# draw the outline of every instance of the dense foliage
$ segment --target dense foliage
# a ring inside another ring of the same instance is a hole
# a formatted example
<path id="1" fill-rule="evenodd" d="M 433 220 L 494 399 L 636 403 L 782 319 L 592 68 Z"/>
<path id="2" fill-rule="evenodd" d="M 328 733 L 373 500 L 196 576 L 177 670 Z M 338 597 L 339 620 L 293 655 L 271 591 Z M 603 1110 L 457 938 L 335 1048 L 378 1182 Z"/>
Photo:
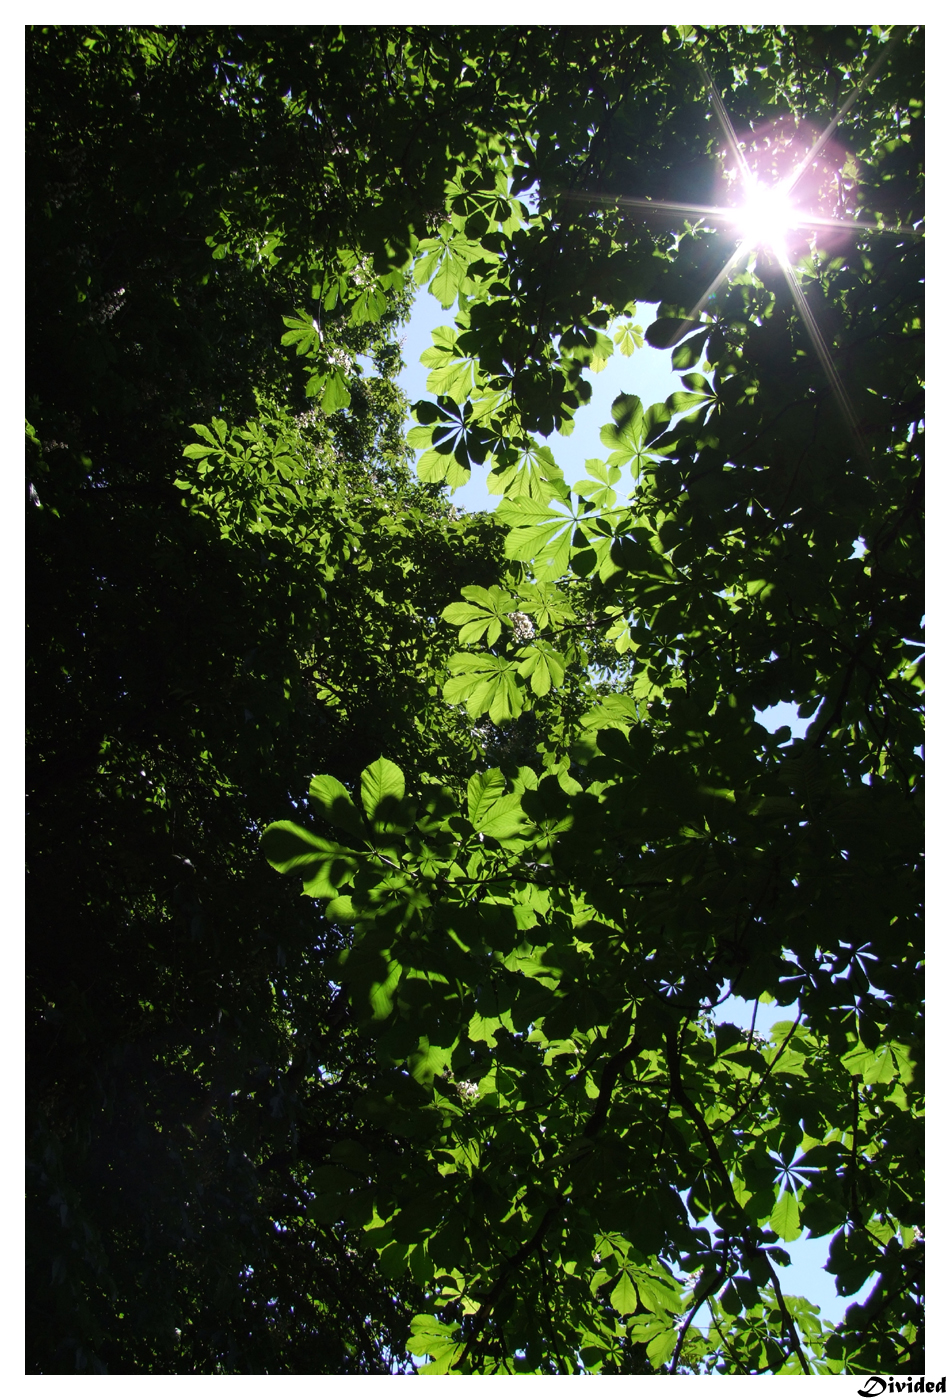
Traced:
<path id="1" fill-rule="evenodd" d="M 29 39 L 30 982 L 30 1370 L 278 1372 L 413 1369 L 471 1372 L 909 1372 L 923 1369 L 921 1200 L 922 34 L 857 28 L 651 29 L 36 30 Z M 722 223 L 619 203 L 618 197 L 714 205 L 734 172 L 709 100 L 715 83 L 753 168 L 774 176 L 864 83 L 798 194 L 810 212 L 878 226 L 800 237 L 797 296 L 761 248 L 701 307 L 737 240 Z M 591 394 L 586 372 L 637 348 L 636 301 L 661 303 L 651 343 L 670 346 L 685 387 L 661 406 L 621 394 L 585 480 L 566 485 L 555 446 Z M 432 398 L 414 406 L 419 482 L 407 468 L 393 338 L 414 284 L 428 284 L 449 313 L 425 358 Z M 840 1294 L 878 1282 L 836 1329 L 782 1288 L 783 1243 L 826 1235 Z M 768 1038 L 713 1016 L 730 994 L 790 1007 Z M 457 518 L 442 496 L 476 468 L 503 499 L 494 515 Z M 755 712 L 785 699 L 812 721 L 803 741 L 762 729 Z"/>

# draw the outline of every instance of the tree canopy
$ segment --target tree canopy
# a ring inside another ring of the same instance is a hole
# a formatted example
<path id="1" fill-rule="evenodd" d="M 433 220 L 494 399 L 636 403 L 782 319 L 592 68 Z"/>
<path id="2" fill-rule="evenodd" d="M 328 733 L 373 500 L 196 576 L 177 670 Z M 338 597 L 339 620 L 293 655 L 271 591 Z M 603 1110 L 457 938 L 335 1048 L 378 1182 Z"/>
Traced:
<path id="1" fill-rule="evenodd" d="M 28 35 L 29 1181 L 28 1369 L 40 1372 L 903 1373 L 923 1370 L 922 1047 L 922 30 L 840 26 L 671 28 L 39 27 Z M 874 1287 L 835 1327 L 781 1284 L 792 1240 L 824 1237 L 840 1295 Z M 613 354 L 630 356 L 630 379 L 579 482 L 558 463 L 597 372 Z M 429 389 L 405 435 L 398 336 L 416 288 L 427 286 L 447 311 L 425 357 Z M 684 387 L 660 405 L 637 398 L 637 302 L 660 305 L 646 339 L 669 350 Z M 738 187 L 794 180 L 795 221 L 782 233 L 737 231 Z M 731 996 L 789 1008 L 767 1036 L 718 1013 Z M 446 495 L 476 471 L 501 500 L 492 514 L 458 514 Z M 765 730 L 756 714 L 784 700 L 811 722 L 804 739 Z"/>

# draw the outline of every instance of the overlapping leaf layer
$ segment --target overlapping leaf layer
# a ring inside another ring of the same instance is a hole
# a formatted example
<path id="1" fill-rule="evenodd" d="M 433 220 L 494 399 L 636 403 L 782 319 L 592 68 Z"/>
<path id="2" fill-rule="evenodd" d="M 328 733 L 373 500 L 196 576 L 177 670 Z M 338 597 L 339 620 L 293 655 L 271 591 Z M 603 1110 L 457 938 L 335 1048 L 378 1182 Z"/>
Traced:
<path id="1" fill-rule="evenodd" d="M 35 299 L 70 371 L 61 388 L 37 334 L 32 477 L 41 551 L 67 602 L 43 593 L 41 665 L 62 719 L 36 726 L 43 775 L 83 739 L 81 859 L 111 872 L 84 906 L 79 869 L 66 864 L 70 928 L 97 931 L 99 1013 L 43 902 L 32 987 L 43 1108 L 35 1131 L 37 1188 L 66 1212 L 37 1226 L 53 1255 L 54 1324 L 37 1323 L 36 1368 L 148 1369 L 420 1369 L 436 1373 L 910 1372 L 922 1370 L 921 956 L 922 736 L 922 34 L 900 33 L 833 135 L 841 216 L 879 227 L 816 236 L 796 263 L 797 298 L 761 249 L 700 313 L 694 311 L 735 245 L 701 217 L 664 216 L 661 201 L 713 204 L 726 161 L 708 104 L 711 73 L 748 151 L 780 149 L 775 131 L 824 125 L 894 37 L 876 28 L 568 29 L 46 30 L 34 37 L 37 258 L 53 279 Z M 117 586 L 156 524 L 145 490 L 175 501 L 149 576 L 189 619 L 200 609 L 184 585 L 201 558 L 225 622 L 200 636 L 259 662 L 267 742 L 239 743 L 196 657 L 179 673 L 169 641 L 156 679 Z M 157 1068 L 208 1094 L 191 1127 L 221 1147 L 168 1154 L 167 1181 L 148 1171 L 149 1268 L 166 1282 L 168 1307 L 156 1321 L 121 1236 L 102 1215 L 103 1184 L 130 1147 L 111 1145 L 100 1114 L 125 1111 L 145 1140 L 175 1139 Z M 430 396 L 413 407 L 420 484 L 409 483 L 397 434 L 390 331 L 414 282 L 451 310 L 424 356 Z M 186 945 L 170 888 L 115 817 L 145 804 L 169 858 L 207 842 L 217 881 L 213 940 Z M 802 1231 L 827 1239 L 839 1294 L 873 1290 L 835 1329 L 781 1280 Z M 582 479 L 569 486 L 559 461 L 595 375 L 618 350 L 631 375 Z M 646 340 L 669 347 L 684 388 L 655 406 L 636 395 L 639 303 L 660 304 Z M 440 497 L 479 470 L 502 500 L 492 517 L 454 519 Z M 236 1228 L 209 1308 L 199 1242 L 215 1232 L 206 1192 Z M 134 786 L 163 766 L 199 775 L 181 812 Z M 717 1010 L 730 995 L 789 1008 L 766 1036 Z M 63 847 L 61 804 L 42 798 L 37 861 L 46 881 Z M 164 153 L 164 122 L 187 134 L 199 112 L 202 138 L 144 175 L 134 142 Z M 755 714 L 789 700 L 810 723 L 804 739 L 766 731 Z M 82 1092 L 68 1109 L 57 1025 L 81 1048 Z M 200 326 L 192 380 L 160 357 Z M 255 1057 L 275 1082 L 269 1125 L 251 1086 Z M 228 833 L 217 832 L 202 783 L 229 804 Z M 249 842 L 266 820 L 266 858 L 249 877 Z M 144 1348 L 114 1317 L 146 1318 Z M 243 989 L 249 979 L 273 989 L 267 1010 Z M 614 195 L 653 200 L 657 211 L 614 207 Z M 272 1282 L 283 1254 L 295 1260 L 286 1289 Z M 146 391 L 161 363 L 168 404 Z M 108 665 L 105 618 L 122 620 Z M 302 710 L 301 672 L 319 716 Z"/>

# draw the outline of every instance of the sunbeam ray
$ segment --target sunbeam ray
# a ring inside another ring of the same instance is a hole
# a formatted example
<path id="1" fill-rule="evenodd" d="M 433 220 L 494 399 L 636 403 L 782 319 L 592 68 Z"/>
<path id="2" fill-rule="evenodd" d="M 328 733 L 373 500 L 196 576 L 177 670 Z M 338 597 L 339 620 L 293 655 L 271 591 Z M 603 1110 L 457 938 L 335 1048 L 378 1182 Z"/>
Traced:
<path id="1" fill-rule="evenodd" d="M 730 226 L 740 223 L 744 212 L 737 206 L 713 206 L 682 202 L 650 199 L 618 195 L 603 195 L 581 191 L 565 190 L 556 192 L 559 198 L 613 206 L 620 205 L 658 214 L 680 214 L 686 217 L 704 218 L 721 225 Z M 909 225 L 890 225 L 864 220 L 850 220 L 809 214 L 791 221 L 788 226 L 791 231 L 824 228 L 847 232 L 853 230 L 907 234 L 915 234 L 919 231 Z"/>
<path id="2" fill-rule="evenodd" d="M 739 229 L 741 238 L 733 253 L 671 337 L 670 346 L 676 344 L 759 241 L 764 238 L 776 258 L 787 283 L 800 318 L 846 424 L 863 459 L 870 460 L 850 398 L 808 302 L 785 245 L 785 232 L 831 230 L 846 234 L 857 231 L 882 232 L 919 236 L 920 230 L 912 226 L 828 217 L 803 211 L 800 217 L 791 209 L 787 221 L 782 213 L 780 234 L 752 233 L 748 208 L 649 199 L 630 196 L 588 194 L 580 191 L 555 191 L 558 197 L 632 209 L 655 215 L 677 215 Z M 826 146 L 835 130 L 879 71 L 902 36 L 903 27 L 896 28 L 879 55 L 810 148 L 787 175 L 766 188 L 768 192 L 789 196 Z M 747 197 L 757 186 L 756 177 L 741 146 L 731 118 L 713 80 L 700 59 L 695 60 L 710 98 L 712 107 Z"/>
<path id="3" fill-rule="evenodd" d="M 681 325 L 681 335 L 683 326 L 687 326 L 706 310 L 706 308 L 721 286 L 728 280 L 739 263 L 751 250 L 751 244 L 744 239 L 736 249 L 720 272 L 693 307 Z"/>
<path id="4" fill-rule="evenodd" d="M 859 452 L 866 463 L 870 461 L 866 446 L 861 435 L 855 411 L 804 293 L 794 269 L 786 258 L 780 258 L 780 264 L 800 317 L 831 388 L 843 417 Z"/>
<path id="5" fill-rule="evenodd" d="M 877 59 L 845 101 L 804 158 L 798 163 L 789 179 L 788 190 L 790 194 L 802 177 L 810 164 L 817 158 L 843 118 L 847 115 L 854 103 L 880 69 L 897 43 L 903 32 L 902 27 L 897 27 Z"/>
<path id="6" fill-rule="evenodd" d="M 696 60 L 712 100 L 712 105 L 735 163 L 741 174 L 744 186 L 751 180 L 751 173 L 743 151 L 740 147 L 733 124 L 716 87 L 701 60 Z"/>

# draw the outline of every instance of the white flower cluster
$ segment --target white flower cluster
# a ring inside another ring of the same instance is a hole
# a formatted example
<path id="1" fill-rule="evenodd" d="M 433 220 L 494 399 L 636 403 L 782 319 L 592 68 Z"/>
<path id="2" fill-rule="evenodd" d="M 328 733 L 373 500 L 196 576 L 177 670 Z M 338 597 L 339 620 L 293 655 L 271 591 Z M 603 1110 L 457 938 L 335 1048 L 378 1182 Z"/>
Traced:
<path id="1" fill-rule="evenodd" d="M 479 1092 L 476 1084 L 468 1080 L 455 1081 L 451 1070 L 447 1065 L 442 1072 L 442 1078 L 449 1084 L 454 1084 L 463 1100 L 470 1101 L 478 1097 Z"/>
<path id="2" fill-rule="evenodd" d="M 356 287 L 364 287 L 372 284 L 375 280 L 374 272 L 369 258 L 364 258 L 350 271 L 349 278 Z"/>
<path id="3" fill-rule="evenodd" d="M 105 324 L 115 316 L 121 307 L 125 293 L 125 289 L 121 287 L 114 292 L 98 299 L 94 305 L 91 315 L 99 324 Z"/>
<path id="4" fill-rule="evenodd" d="M 331 349 L 327 354 L 327 361 L 333 367 L 342 369 L 346 373 L 351 373 L 353 366 L 353 362 L 352 358 L 346 351 L 341 348 Z"/>
<path id="5" fill-rule="evenodd" d="M 516 644 L 522 644 L 534 638 L 535 634 L 534 624 L 528 615 L 517 611 L 509 614 L 513 627 L 513 638 Z"/>

